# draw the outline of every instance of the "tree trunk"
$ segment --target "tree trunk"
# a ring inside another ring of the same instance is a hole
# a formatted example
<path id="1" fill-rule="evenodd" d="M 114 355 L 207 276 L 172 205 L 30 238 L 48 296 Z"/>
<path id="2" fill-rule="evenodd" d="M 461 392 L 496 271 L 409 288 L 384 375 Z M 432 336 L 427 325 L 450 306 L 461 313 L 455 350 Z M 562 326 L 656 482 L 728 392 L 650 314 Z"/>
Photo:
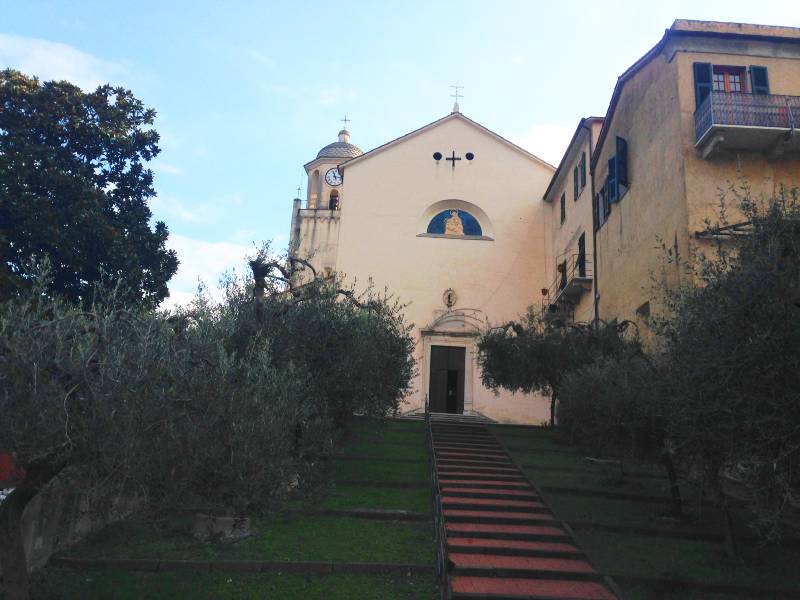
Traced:
<path id="1" fill-rule="evenodd" d="M 730 557 L 737 561 L 741 561 L 737 538 L 735 533 L 733 519 L 730 510 L 728 499 L 725 495 L 719 478 L 720 476 L 718 471 L 712 473 L 711 482 L 713 491 L 723 519 L 723 525 L 725 529 L 725 545 L 726 551 Z"/>
<path id="2" fill-rule="evenodd" d="M 6 600 L 27 600 L 30 594 L 29 589 L 28 570 L 22 534 L 22 518 L 26 505 L 36 494 L 35 490 L 26 489 L 23 484 L 13 491 L 0 505 L 0 564 L 3 574 L 3 588 Z"/>
<path id="3" fill-rule="evenodd" d="M 551 393 L 550 416 L 550 427 L 555 427 L 555 414 L 556 410 L 557 396 L 554 389 Z"/>
<path id="4" fill-rule="evenodd" d="M 682 505 L 682 500 L 680 492 L 680 488 L 677 479 L 677 475 L 673 460 L 668 451 L 662 451 L 662 462 L 667 473 L 670 487 L 671 501 L 671 514 L 676 517 L 683 516 Z"/>

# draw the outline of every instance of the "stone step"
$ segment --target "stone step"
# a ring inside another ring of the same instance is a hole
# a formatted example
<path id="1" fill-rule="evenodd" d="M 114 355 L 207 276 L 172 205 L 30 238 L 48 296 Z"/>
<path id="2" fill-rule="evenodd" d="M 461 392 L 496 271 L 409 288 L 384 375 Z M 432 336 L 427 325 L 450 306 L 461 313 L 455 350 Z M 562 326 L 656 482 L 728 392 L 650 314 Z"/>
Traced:
<path id="1" fill-rule="evenodd" d="M 459 488 L 466 489 L 478 486 L 482 489 L 489 490 L 526 490 L 533 493 L 534 491 L 530 484 L 523 478 L 518 478 L 510 479 L 508 478 L 498 479 L 490 477 L 470 478 L 461 478 L 457 475 L 453 477 L 439 476 L 440 487 Z"/>
<path id="2" fill-rule="evenodd" d="M 502 554 L 514 556 L 570 557 L 583 555 L 580 549 L 570 543 L 541 541 L 498 539 L 490 539 L 474 537 L 449 537 L 447 541 L 448 551 L 453 552 L 484 554 Z"/>
<path id="3" fill-rule="evenodd" d="M 463 523 L 453 522 L 447 522 L 445 526 L 448 538 L 459 537 L 470 537 L 492 539 L 538 541 L 570 541 L 569 534 L 556 523 L 551 523 L 535 525 L 514 525 L 490 523 L 481 523 L 467 522 Z"/>
<path id="4" fill-rule="evenodd" d="M 530 512 L 508 511 L 472 510 L 452 509 L 444 508 L 442 512 L 446 522 L 472 523 L 489 524 L 525 524 L 534 525 L 555 522 L 555 517 L 549 512 L 536 513 Z"/>
<path id="5" fill-rule="evenodd" d="M 452 600 L 502 599 L 551 600 L 617 600 L 617 597 L 613 594 L 600 582 L 580 581 L 568 581 L 552 579 L 500 578 L 468 576 L 459 575 L 450 578 L 450 596 Z"/>
<path id="6" fill-rule="evenodd" d="M 531 490 L 525 490 L 507 489 L 503 490 L 487 489 L 479 487 L 464 487 L 441 487 L 440 491 L 443 496 L 447 496 L 461 498 L 480 498 L 505 499 L 524 499 L 536 501 L 540 501 L 540 496 Z"/>
<path id="7" fill-rule="evenodd" d="M 530 510 L 534 512 L 539 512 L 547 507 L 539 501 L 512 499 L 482 498 L 469 498 L 455 497 L 448 495 L 442 495 L 442 503 L 444 507 L 451 508 L 483 510 L 505 510 L 509 509 Z"/>
<path id="8" fill-rule="evenodd" d="M 556 558 L 529 556 L 511 556 L 492 554 L 480 554 L 453 552 L 448 557 L 456 569 L 475 569 L 506 570 L 533 572 L 539 572 L 552 571 L 560 573 L 572 573 L 586 575 L 597 575 L 596 571 L 588 561 L 578 558 Z"/>
<path id="9" fill-rule="evenodd" d="M 508 459 L 496 460 L 488 460 L 461 458 L 441 458 L 437 457 L 437 465 L 446 466 L 474 466 L 496 468 L 516 468 L 514 464 Z"/>

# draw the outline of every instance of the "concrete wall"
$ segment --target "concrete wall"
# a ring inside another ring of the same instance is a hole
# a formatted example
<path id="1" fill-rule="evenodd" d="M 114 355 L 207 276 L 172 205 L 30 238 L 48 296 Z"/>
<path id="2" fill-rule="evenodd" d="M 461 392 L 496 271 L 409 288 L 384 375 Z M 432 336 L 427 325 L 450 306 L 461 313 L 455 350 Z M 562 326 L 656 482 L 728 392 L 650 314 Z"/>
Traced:
<path id="1" fill-rule="evenodd" d="M 420 372 L 403 410 L 422 409 L 427 391 L 428 352 L 431 344 L 449 344 L 466 346 L 470 362 L 467 371 L 465 406 L 502 421 L 540 422 L 547 419 L 549 405 L 545 399 L 502 392 L 497 396 L 482 386 L 474 356 L 475 332 L 487 323 L 498 324 L 517 317 L 541 297 L 540 291 L 551 261 L 546 240 L 548 218 L 541 199 L 553 171 L 551 167 L 519 151 L 458 116 L 416 134 L 388 148 L 344 167 L 344 191 L 337 268 L 349 280 L 364 286 L 371 279 L 379 290 L 385 286 L 410 306 L 406 310 L 407 321 L 412 322 L 417 340 L 416 356 Z M 477 216 L 488 239 L 425 237 L 429 216 L 451 204 Z M 436 150 L 448 157 L 453 150 L 462 158 L 454 168 L 444 160 L 436 161 L 431 157 Z M 453 311 L 447 312 L 442 295 L 451 287 L 459 297 Z M 465 160 L 467 151 L 475 154 L 474 161 Z"/>

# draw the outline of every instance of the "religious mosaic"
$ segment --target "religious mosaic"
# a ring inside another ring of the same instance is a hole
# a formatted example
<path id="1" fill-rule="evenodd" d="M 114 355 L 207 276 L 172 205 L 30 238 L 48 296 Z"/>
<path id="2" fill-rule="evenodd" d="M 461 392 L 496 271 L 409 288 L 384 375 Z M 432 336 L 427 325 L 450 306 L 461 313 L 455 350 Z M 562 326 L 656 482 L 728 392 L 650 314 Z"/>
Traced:
<path id="1" fill-rule="evenodd" d="M 437 214 L 430 222 L 427 229 L 427 234 L 439 234 L 455 236 L 482 236 L 482 230 L 480 225 L 475 217 L 469 213 L 461 210 L 453 209 L 448 209 Z"/>

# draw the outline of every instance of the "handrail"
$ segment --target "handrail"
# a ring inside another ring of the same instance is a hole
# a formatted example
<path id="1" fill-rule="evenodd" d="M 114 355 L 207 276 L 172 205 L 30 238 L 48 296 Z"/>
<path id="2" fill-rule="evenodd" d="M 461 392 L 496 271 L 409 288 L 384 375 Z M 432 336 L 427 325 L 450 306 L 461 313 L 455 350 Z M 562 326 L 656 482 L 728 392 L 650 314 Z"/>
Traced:
<path id="1" fill-rule="evenodd" d="M 426 412 L 425 418 L 427 426 L 426 432 L 429 444 L 432 491 L 435 542 L 437 547 L 437 580 L 440 587 L 441 600 L 447 600 L 447 569 L 446 532 L 444 522 L 444 516 L 442 512 L 441 491 L 438 475 L 437 461 L 433 439 L 432 425 L 430 412 Z"/>
<path id="2" fill-rule="evenodd" d="M 558 300 L 561 292 L 564 289 L 576 278 L 587 279 L 591 279 L 593 275 L 591 257 L 585 254 L 576 253 L 567 258 L 559 267 L 559 273 L 548 289 L 543 291 L 542 308 L 546 311 L 554 303 Z M 561 268 L 563 264 L 563 271 Z"/>
<path id="3" fill-rule="evenodd" d="M 742 93 L 731 93 L 711 91 L 694 113 L 695 127 L 695 141 L 699 142 L 715 125 L 786 129 L 794 131 L 800 124 L 800 96 Z"/>

